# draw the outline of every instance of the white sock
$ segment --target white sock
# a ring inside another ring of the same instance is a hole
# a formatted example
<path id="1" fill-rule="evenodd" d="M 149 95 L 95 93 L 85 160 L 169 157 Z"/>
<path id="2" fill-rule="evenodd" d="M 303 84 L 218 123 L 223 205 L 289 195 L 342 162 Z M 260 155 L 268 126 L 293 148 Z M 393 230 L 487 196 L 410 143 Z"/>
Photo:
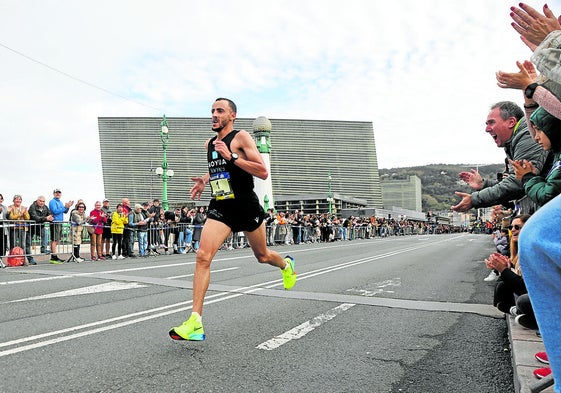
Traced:
<path id="1" fill-rule="evenodd" d="M 196 312 L 192 312 L 191 316 L 193 316 L 193 314 L 196 318 L 197 322 L 201 322 L 202 320 L 202 318 L 200 314 Z"/>

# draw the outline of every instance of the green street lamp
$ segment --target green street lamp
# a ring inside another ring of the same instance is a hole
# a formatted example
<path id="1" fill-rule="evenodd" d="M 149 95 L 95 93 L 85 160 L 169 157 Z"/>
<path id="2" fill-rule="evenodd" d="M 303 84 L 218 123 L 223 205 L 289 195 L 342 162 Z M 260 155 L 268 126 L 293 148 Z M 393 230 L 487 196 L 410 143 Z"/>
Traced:
<path id="1" fill-rule="evenodd" d="M 162 166 L 155 169 L 157 175 L 161 177 L 163 182 L 162 201 L 162 205 L 163 209 L 167 211 L 169 207 L 168 201 L 167 190 L 167 183 L 170 178 L 174 176 L 174 170 L 168 169 L 167 156 L 167 147 L 169 139 L 169 132 L 167 120 L 164 113 L 162 122 L 160 124 L 161 127 L 160 132 L 160 137 L 162 142 L 164 155 L 163 156 Z"/>

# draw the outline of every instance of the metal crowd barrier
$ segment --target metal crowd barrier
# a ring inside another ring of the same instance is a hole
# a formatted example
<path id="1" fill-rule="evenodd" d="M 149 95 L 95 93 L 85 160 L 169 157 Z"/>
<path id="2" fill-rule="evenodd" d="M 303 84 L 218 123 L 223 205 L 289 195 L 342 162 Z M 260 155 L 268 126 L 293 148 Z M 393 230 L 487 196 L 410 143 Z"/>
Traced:
<path id="1" fill-rule="evenodd" d="M 266 226 L 267 245 L 271 246 L 284 244 L 305 243 L 313 243 L 323 241 L 330 241 L 364 239 L 378 237 L 443 233 L 447 231 L 444 227 L 423 223 L 408 223 L 404 225 L 395 223 L 375 223 L 365 223 L 345 228 L 341 225 L 315 226 L 306 225 L 294 226 L 288 223 L 284 224 L 273 223 Z M 21 246 L 24 250 L 23 256 L 27 259 L 50 252 L 51 235 L 50 231 L 51 223 L 36 223 L 30 220 L 0 220 L 0 268 L 14 246 Z M 164 248 L 168 254 L 170 249 L 177 253 L 182 253 L 197 249 L 203 225 L 197 225 L 175 222 L 160 221 L 150 224 L 146 231 L 148 243 L 147 252 L 159 255 L 158 249 Z M 76 226 L 67 221 L 53 223 L 62 226 L 62 235 L 57 247 L 57 253 L 70 259 L 73 254 L 73 239 Z M 221 249 L 232 249 L 248 247 L 248 241 L 242 232 L 229 234 Z M 88 225 L 80 226 L 81 244 L 90 244 L 90 235 L 87 230 Z M 131 235 L 129 245 L 132 241 L 132 250 L 138 250 L 137 239 L 137 228 L 126 227 Z"/>
<path id="2" fill-rule="evenodd" d="M 23 256 L 28 260 L 36 256 L 50 253 L 50 247 L 51 239 L 49 223 L 37 223 L 31 220 L 2 220 L 0 223 L 0 259 L 4 262 L 6 257 L 10 256 L 10 251 L 15 247 L 21 247 L 24 251 Z M 62 254 L 71 253 L 72 240 L 70 237 L 70 222 L 59 222 L 58 224 L 62 225 L 62 236 L 58 245 L 57 252 Z"/>

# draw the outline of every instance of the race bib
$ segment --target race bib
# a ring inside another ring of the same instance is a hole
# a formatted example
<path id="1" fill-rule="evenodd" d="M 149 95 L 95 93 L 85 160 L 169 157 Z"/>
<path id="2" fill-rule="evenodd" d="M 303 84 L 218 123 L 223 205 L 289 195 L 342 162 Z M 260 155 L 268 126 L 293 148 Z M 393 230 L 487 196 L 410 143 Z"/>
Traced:
<path id="1" fill-rule="evenodd" d="M 235 197 L 231 187 L 230 175 L 229 172 L 221 172 L 210 175 L 210 182 L 212 197 L 217 200 L 234 199 Z"/>

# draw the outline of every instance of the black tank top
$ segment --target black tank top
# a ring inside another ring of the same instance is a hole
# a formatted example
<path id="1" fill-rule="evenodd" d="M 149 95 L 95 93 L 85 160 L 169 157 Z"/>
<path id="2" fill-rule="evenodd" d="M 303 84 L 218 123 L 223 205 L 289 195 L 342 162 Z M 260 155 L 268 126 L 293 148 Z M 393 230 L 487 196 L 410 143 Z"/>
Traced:
<path id="1" fill-rule="evenodd" d="M 232 163 L 223 158 L 219 153 L 215 151 L 213 142 L 217 139 L 217 135 L 208 142 L 207 157 L 208 165 L 211 182 L 211 187 L 214 193 L 218 189 L 215 199 L 219 200 L 228 199 L 238 199 L 241 197 L 246 197 L 253 194 L 254 183 L 253 176 Z M 222 140 L 227 146 L 229 150 L 231 142 L 239 131 L 234 129 Z M 222 182 L 217 186 L 215 182 L 218 178 Z M 229 186 L 232 190 L 227 190 Z"/>

